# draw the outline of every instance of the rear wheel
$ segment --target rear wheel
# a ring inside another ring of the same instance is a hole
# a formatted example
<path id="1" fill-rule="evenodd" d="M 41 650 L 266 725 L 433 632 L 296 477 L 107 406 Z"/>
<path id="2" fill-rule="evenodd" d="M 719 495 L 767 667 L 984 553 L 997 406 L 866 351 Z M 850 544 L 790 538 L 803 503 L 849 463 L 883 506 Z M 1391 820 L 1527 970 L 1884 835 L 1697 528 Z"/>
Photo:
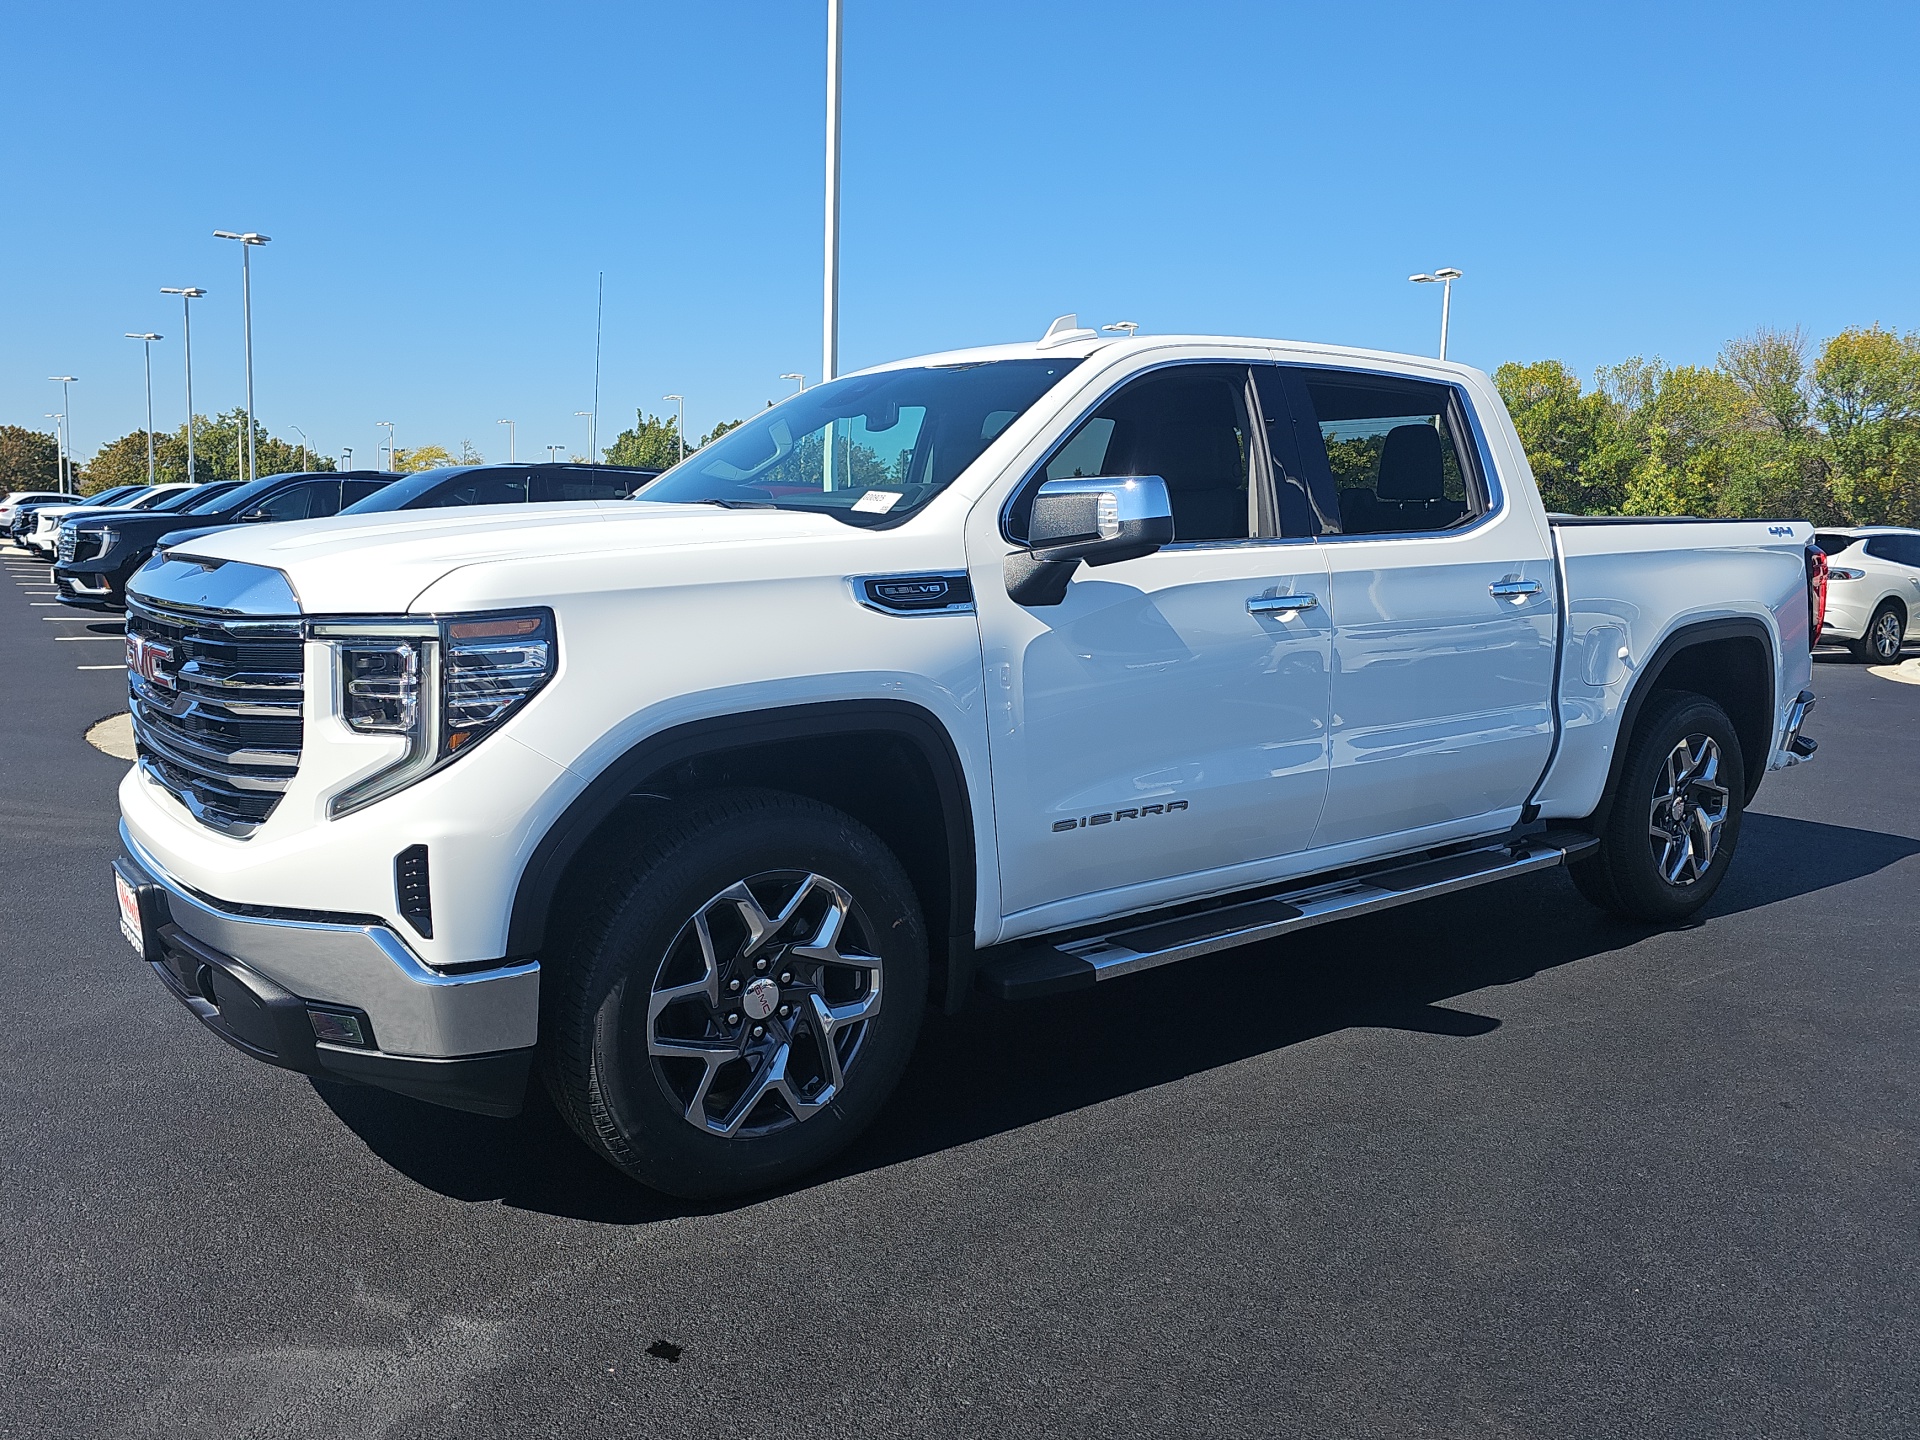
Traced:
<path id="1" fill-rule="evenodd" d="M 1703 696 L 1678 691 L 1656 693 L 1635 727 L 1608 819 L 1599 829 L 1599 851 L 1570 867 L 1571 878 L 1586 897 L 1601 908 L 1635 919 L 1669 923 L 1687 918 L 1710 900 L 1722 881 L 1737 844 L 1745 794 L 1744 764 L 1737 735 L 1723 708 Z"/>
<path id="2" fill-rule="evenodd" d="M 1876 610 L 1861 638 L 1848 644 L 1856 659 L 1867 664 L 1891 664 L 1898 660 L 1904 643 L 1905 615 L 1894 601 L 1886 601 Z"/>
<path id="3" fill-rule="evenodd" d="M 733 1194 L 781 1184 L 826 1161 L 866 1127 L 896 1084 L 917 1038 L 927 987 L 926 943 L 916 895 L 899 864 L 878 838 L 850 817 L 817 802 L 774 792 L 739 790 L 692 798 L 665 812 L 647 842 L 599 888 L 599 898 L 551 969 L 543 999 L 543 1048 L 548 1086 L 572 1127 L 610 1162 L 649 1187 L 690 1198 Z"/>

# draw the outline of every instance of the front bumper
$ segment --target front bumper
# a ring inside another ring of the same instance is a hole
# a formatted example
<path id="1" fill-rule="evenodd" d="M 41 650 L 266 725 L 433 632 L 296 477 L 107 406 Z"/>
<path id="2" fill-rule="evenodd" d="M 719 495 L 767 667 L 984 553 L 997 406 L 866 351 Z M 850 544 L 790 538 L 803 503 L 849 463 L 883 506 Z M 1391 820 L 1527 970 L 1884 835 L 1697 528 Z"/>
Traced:
<path id="1" fill-rule="evenodd" d="M 83 608 L 118 611 L 124 607 L 124 591 L 122 578 L 109 571 L 83 571 L 55 565 L 53 577 L 59 601 Z"/>
<path id="2" fill-rule="evenodd" d="M 448 975 L 425 966 L 390 929 L 374 918 L 264 913 L 257 907 L 234 907 L 192 892 L 142 852 L 122 825 L 126 851 L 115 867 L 138 896 L 147 961 L 168 989 L 214 1033 L 256 1059 L 296 1071 L 367 1083 L 438 1104 L 493 1115 L 513 1115 L 520 1109 L 537 1031 L 539 966 L 534 962 Z M 366 1044 L 331 1043 L 320 1034 L 340 1035 L 342 1016 L 352 1018 Z"/>

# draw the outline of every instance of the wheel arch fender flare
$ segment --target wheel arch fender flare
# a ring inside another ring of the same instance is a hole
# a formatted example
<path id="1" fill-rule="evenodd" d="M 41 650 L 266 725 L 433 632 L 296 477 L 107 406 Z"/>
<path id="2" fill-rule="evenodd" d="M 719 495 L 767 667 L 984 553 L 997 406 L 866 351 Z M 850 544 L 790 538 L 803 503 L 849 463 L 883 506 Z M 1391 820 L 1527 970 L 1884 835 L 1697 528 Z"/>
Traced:
<path id="1" fill-rule="evenodd" d="M 952 967 L 969 973 L 949 975 L 948 990 L 970 983 L 976 885 L 973 812 L 959 750 L 942 722 L 923 706 L 904 700 L 873 699 L 817 702 L 703 718 L 669 727 L 643 739 L 605 766 L 548 826 L 520 872 L 509 915 L 506 954 L 535 955 L 546 942 L 552 908 L 565 877 L 591 837 L 651 777 L 686 762 L 787 742 L 886 735 L 906 742 L 924 762 L 939 800 L 946 859 L 946 942 Z"/>
<path id="2" fill-rule="evenodd" d="M 1754 616 L 1730 616 L 1684 623 L 1660 640 L 1649 660 L 1642 666 L 1623 703 L 1607 778 L 1594 819 L 1603 824 L 1615 799 L 1626 754 L 1644 704 L 1658 689 L 1677 659 L 1690 649 L 1730 641 L 1742 641 L 1759 647 L 1766 677 L 1766 709 L 1763 742 L 1755 747 L 1747 745 L 1753 726 L 1742 726 L 1741 717 L 1728 711 L 1742 740 L 1743 756 L 1746 786 L 1744 802 L 1750 802 L 1767 770 L 1776 716 L 1772 714 L 1779 673 L 1774 634 L 1764 621 Z"/>

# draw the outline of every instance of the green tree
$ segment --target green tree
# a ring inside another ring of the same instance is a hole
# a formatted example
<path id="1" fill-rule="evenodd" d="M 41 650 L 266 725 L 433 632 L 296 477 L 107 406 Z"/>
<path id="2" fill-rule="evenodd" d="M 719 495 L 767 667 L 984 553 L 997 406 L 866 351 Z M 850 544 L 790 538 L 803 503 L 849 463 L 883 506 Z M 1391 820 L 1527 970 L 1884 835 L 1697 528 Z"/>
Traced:
<path id="1" fill-rule="evenodd" d="M 0 494 L 21 490 L 55 490 L 59 484 L 58 445 L 52 436 L 16 425 L 0 425 Z"/>
<path id="2" fill-rule="evenodd" d="M 1920 334 L 1899 335 L 1875 326 L 1849 329 L 1828 340 L 1813 368 L 1814 411 L 1826 434 L 1831 468 L 1830 486 L 1834 502 L 1846 519 L 1857 524 L 1913 524 L 1920 520 Z"/>
<path id="3" fill-rule="evenodd" d="M 728 422 L 719 422 L 699 441 L 699 448 L 703 448 L 730 431 L 739 427 L 744 422 L 738 419 Z"/>
<path id="4" fill-rule="evenodd" d="M 145 431 L 134 431 L 104 445 L 85 467 L 85 479 L 80 488 L 82 494 L 92 495 L 116 486 L 147 483 L 147 435 Z M 161 476 L 157 466 L 159 440 L 156 436 L 156 477 Z"/>
<path id="5" fill-rule="evenodd" d="M 680 460 L 680 444 L 678 422 L 674 416 L 660 417 L 637 411 L 635 425 L 619 433 L 604 453 L 609 464 L 664 470 Z"/>
<path id="6" fill-rule="evenodd" d="M 1594 464 L 1601 436 L 1608 419 L 1608 400 L 1602 392 L 1583 392 L 1579 379 L 1558 360 L 1543 360 L 1524 365 L 1510 362 L 1499 367 L 1493 379 L 1512 417 L 1548 510 L 1567 513 L 1593 513 L 1617 510 L 1624 496 Z"/>
<path id="7" fill-rule="evenodd" d="M 466 463 L 452 455 L 445 447 L 437 445 L 426 445 L 412 448 L 400 447 L 395 451 L 393 464 L 396 470 L 409 473 Z"/>
<path id="8" fill-rule="evenodd" d="M 246 432 L 241 411 L 237 409 L 214 417 L 196 416 L 194 432 L 194 478 L 201 482 L 241 479 L 244 473 Z M 338 468 L 333 458 L 307 450 L 304 457 L 301 445 L 270 435 L 256 420 L 253 427 L 256 470 L 260 477 L 302 470 L 330 472 Z M 158 440 L 159 475 L 162 482 L 184 482 L 187 478 L 186 426 L 182 427 Z"/>

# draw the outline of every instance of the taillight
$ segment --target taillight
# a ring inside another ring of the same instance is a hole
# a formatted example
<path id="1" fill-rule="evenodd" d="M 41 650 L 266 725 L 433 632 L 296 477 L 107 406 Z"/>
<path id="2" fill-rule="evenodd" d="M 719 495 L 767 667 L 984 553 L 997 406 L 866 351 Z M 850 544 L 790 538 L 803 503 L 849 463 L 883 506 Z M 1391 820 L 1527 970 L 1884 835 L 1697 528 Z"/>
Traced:
<path id="1" fill-rule="evenodd" d="M 1810 649 L 1819 643 L 1827 602 L 1829 568 L 1826 554 L 1816 546 L 1809 545 L 1806 551 L 1810 629 Z"/>

